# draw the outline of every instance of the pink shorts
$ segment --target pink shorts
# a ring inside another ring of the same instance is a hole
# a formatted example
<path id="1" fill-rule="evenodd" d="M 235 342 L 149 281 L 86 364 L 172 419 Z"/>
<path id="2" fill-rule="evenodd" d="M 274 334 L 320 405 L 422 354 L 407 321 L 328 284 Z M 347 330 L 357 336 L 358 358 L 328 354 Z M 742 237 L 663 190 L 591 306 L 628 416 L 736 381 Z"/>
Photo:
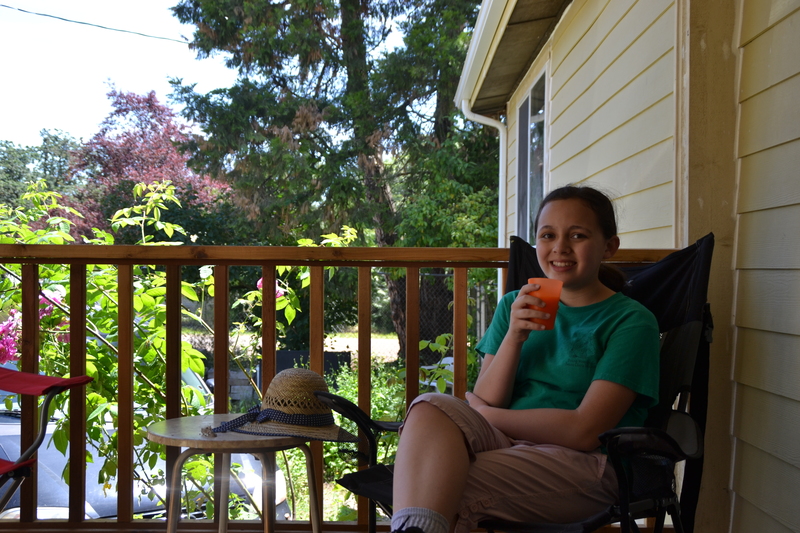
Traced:
<path id="1" fill-rule="evenodd" d="M 463 492 L 455 533 L 468 533 L 480 520 L 491 518 L 516 521 L 566 523 L 583 519 L 601 511 L 617 501 L 617 483 L 616 476 L 605 454 L 598 451 L 582 452 L 555 445 L 542 445 L 511 439 L 490 424 L 464 401 L 445 394 L 428 393 L 420 396 L 411 404 L 409 411 L 417 402 L 427 402 L 437 407 L 457 424 L 464 434 L 471 461 L 468 479 Z"/>

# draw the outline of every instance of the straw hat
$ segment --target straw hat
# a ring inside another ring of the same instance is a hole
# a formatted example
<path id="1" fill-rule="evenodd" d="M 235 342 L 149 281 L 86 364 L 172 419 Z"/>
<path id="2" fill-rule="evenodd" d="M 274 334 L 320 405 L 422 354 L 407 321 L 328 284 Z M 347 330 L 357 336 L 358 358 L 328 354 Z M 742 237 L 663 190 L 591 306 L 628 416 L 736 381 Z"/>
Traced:
<path id="1" fill-rule="evenodd" d="M 214 432 L 234 431 L 249 434 L 300 437 L 314 440 L 348 442 L 358 442 L 358 438 L 335 424 L 331 409 L 320 402 L 314 395 L 314 391 L 328 391 L 327 382 L 318 374 L 308 369 L 292 368 L 278 373 L 270 384 L 262 402 L 261 409 L 255 407 L 244 415 L 213 429 Z"/>

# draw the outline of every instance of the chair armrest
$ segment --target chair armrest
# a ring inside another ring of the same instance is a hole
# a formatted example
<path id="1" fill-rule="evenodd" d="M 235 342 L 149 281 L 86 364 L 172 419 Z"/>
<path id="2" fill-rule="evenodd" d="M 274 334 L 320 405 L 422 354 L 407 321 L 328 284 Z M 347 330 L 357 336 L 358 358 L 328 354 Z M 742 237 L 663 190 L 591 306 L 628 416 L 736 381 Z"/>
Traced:
<path id="1" fill-rule="evenodd" d="M 616 454 L 626 457 L 640 455 L 658 455 L 675 462 L 690 458 L 700 458 L 703 453 L 703 438 L 699 426 L 689 414 L 678 411 L 673 411 L 670 416 L 665 430 L 644 427 L 616 428 L 603 433 L 599 438 L 602 444 L 607 447 L 609 455 Z"/>
<path id="2" fill-rule="evenodd" d="M 320 402 L 329 407 L 334 411 L 354 422 L 362 434 L 366 438 L 368 445 L 368 464 L 374 467 L 377 463 L 378 434 L 385 432 L 397 432 L 402 422 L 395 422 L 377 421 L 370 418 L 362 409 L 352 402 L 342 397 L 332 393 L 324 391 L 314 391 L 315 395 Z"/>

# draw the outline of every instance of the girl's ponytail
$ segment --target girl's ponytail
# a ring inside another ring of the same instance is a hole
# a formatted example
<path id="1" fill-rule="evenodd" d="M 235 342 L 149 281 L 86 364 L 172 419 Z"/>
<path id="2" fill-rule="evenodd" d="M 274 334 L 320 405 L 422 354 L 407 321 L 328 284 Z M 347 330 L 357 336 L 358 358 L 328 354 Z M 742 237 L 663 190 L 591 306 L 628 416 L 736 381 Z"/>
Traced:
<path id="1" fill-rule="evenodd" d="M 615 266 L 609 265 L 604 263 L 600 265 L 598 277 L 601 282 L 607 287 L 615 292 L 621 292 L 627 281 L 627 277 L 624 272 Z"/>

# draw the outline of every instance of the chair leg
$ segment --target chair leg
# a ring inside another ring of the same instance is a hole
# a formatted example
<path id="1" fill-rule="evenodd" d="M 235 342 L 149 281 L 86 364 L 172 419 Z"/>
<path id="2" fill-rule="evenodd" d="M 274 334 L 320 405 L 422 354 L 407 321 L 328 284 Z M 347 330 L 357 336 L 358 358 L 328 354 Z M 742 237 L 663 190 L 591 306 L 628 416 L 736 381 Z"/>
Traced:
<path id="1" fill-rule="evenodd" d="M 676 500 L 675 502 L 667 507 L 667 511 L 668 511 L 673 523 L 673 527 L 676 533 L 685 533 L 685 530 L 683 526 L 680 512 L 680 508 L 679 504 Z"/>
<path id="2" fill-rule="evenodd" d="M 376 504 L 372 499 L 368 499 L 368 533 L 376 533 L 377 523 L 377 513 Z"/>
<path id="3" fill-rule="evenodd" d="M 25 479 L 24 477 L 19 477 L 13 479 L 10 484 L 3 496 L 0 500 L 0 511 L 3 511 L 13 495 L 17 489 Z"/>
<path id="4" fill-rule="evenodd" d="M 665 521 L 666 510 L 660 509 L 657 513 L 653 531 L 655 533 L 662 533 Z"/>

